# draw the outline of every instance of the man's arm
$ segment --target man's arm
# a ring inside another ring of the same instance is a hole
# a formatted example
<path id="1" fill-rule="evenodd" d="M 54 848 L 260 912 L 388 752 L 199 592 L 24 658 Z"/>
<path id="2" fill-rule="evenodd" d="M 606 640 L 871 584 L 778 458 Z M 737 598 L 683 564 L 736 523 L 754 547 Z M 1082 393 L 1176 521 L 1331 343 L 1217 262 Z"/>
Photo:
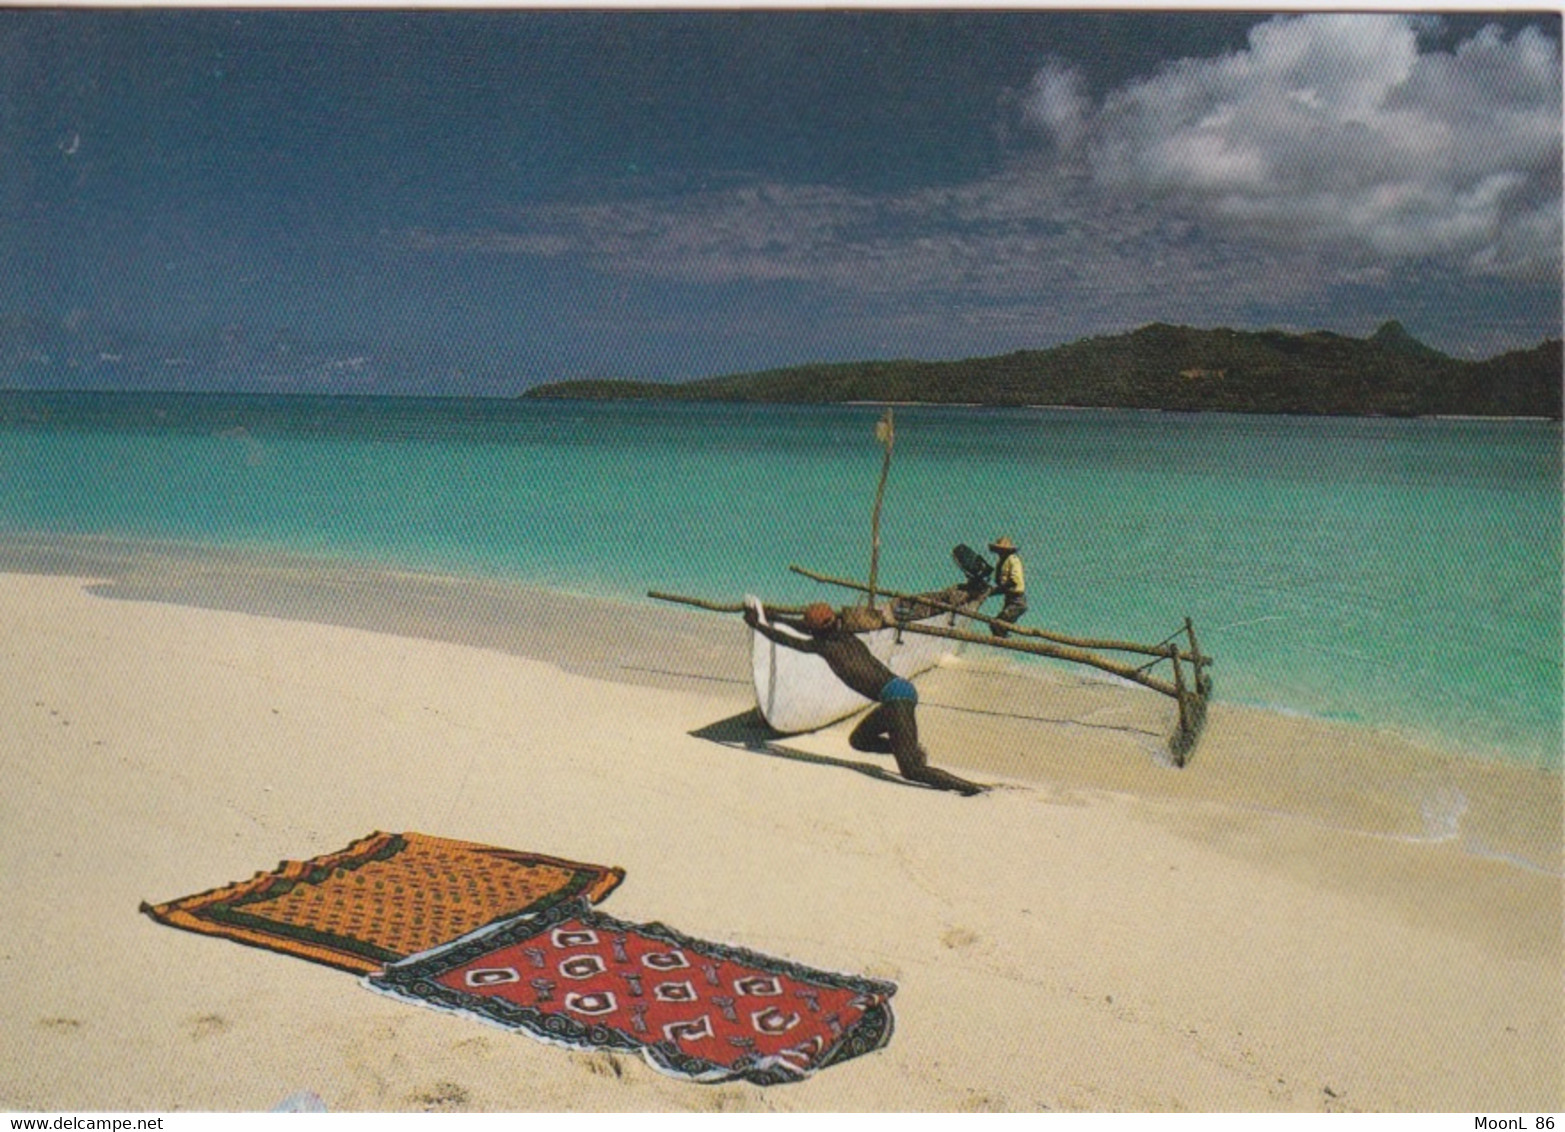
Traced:
<path id="1" fill-rule="evenodd" d="M 747 625 L 773 642 L 805 653 L 816 653 L 820 651 L 820 643 L 815 637 L 798 637 L 781 633 L 771 625 L 761 623 L 758 613 L 753 607 L 747 607 L 742 614 Z"/>

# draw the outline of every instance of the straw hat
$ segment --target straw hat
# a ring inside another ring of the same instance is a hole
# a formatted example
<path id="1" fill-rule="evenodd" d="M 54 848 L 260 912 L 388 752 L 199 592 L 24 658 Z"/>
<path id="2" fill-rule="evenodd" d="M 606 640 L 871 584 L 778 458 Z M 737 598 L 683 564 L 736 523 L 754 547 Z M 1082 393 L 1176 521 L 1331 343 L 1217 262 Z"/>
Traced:
<path id="1" fill-rule="evenodd" d="M 1015 544 L 1008 536 L 1003 536 L 989 544 L 989 549 L 995 553 L 1014 552 L 1019 548 Z"/>

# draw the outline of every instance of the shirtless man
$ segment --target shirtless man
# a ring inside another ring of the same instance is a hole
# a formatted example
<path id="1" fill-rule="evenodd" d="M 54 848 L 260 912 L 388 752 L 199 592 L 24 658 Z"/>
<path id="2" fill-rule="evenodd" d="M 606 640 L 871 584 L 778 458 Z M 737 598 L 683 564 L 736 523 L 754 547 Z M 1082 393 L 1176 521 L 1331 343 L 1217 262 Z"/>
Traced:
<path id="1" fill-rule="evenodd" d="M 912 781 L 970 796 L 989 789 L 928 765 L 926 752 L 919 746 L 915 710 L 918 695 L 912 683 L 901 678 L 874 657 L 865 643 L 843 626 L 841 618 L 825 602 L 808 605 L 799 621 L 782 622 L 807 634 L 803 639 L 785 634 L 762 622 L 756 609 L 748 606 L 743 613 L 747 624 L 776 644 L 821 656 L 840 680 L 854 691 L 878 704 L 850 733 L 849 742 L 856 750 L 894 754 L 901 776 Z"/>

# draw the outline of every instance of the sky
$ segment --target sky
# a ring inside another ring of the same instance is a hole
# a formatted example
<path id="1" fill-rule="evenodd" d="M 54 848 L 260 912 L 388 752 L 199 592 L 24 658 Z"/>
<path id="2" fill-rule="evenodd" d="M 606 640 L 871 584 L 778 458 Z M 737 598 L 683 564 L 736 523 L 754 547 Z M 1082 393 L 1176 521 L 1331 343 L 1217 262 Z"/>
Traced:
<path id="1" fill-rule="evenodd" d="M 158 347 L 214 340 L 315 351 L 297 373 L 273 367 L 266 381 L 303 390 L 510 394 L 541 381 L 588 377 L 680 380 L 801 363 L 882 358 L 952 359 L 1036 349 L 1156 323 L 1369 335 L 1388 318 L 1452 356 L 1485 358 L 1561 335 L 1562 265 L 1560 16 L 1554 11 L 1467 14 L 1068 10 L 280 10 L 0 9 L 0 321 Z M 182 374 L 185 383 L 235 383 L 227 372 Z"/>

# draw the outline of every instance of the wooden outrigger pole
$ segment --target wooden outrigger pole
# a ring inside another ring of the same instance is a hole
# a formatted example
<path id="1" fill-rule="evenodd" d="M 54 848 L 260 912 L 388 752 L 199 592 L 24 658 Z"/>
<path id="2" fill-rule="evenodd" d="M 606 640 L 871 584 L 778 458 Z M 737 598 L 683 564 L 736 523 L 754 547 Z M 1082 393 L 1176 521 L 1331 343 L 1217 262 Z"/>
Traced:
<path id="1" fill-rule="evenodd" d="M 710 611 L 724 613 L 740 613 L 747 607 L 742 603 L 732 603 L 716 602 L 705 599 L 657 591 L 648 591 L 647 596 L 654 599 L 674 603 L 683 604 Z M 766 608 L 771 611 L 791 615 L 800 615 L 805 607 L 797 606 L 776 605 L 766 602 Z"/>
<path id="2" fill-rule="evenodd" d="M 884 457 L 872 515 L 872 532 L 867 605 L 872 611 L 876 608 L 876 591 L 880 545 L 880 519 L 885 490 L 889 473 L 895 434 L 892 408 L 888 407 L 876 427 L 876 439 L 884 448 Z"/>
<path id="3" fill-rule="evenodd" d="M 1103 649 L 1132 652 L 1150 656 L 1164 656 L 1168 652 L 1164 646 L 1150 646 L 1128 641 L 1078 638 L 1005 622 L 924 596 L 881 589 L 881 593 L 892 598 L 911 601 L 945 612 L 952 612 L 986 623 L 1003 627 L 1009 633 L 1085 649 Z M 866 587 L 857 582 L 819 573 L 797 565 L 790 565 L 789 570 L 815 581 L 863 591 Z M 1199 658 L 1193 652 L 1181 652 L 1181 659 L 1194 664 L 1199 659 L 1204 663 L 1210 663 L 1210 658 Z"/>
<path id="4" fill-rule="evenodd" d="M 1075 638 L 1020 626 L 958 608 L 922 596 L 881 589 L 885 596 L 914 602 L 1004 628 L 1007 633 L 1030 638 L 1025 640 L 984 635 L 954 628 L 908 624 L 900 627 L 905 631 L 1053 658 L 1093 667 L 1174 698 L 1178 709 L 1178 724 L 1169 744 L 1175 766 L 1184 767 L 1195 747 L 1205 724 L 1206 708 L 1213 684 L 1208 670 L 1213 658 L 1200 653 L 1190 617 L 1170 641 L 1155 646 L 1125 641 Z M 823 575 L 793 564 L 789 570 L 824 583 L 862 591 L 869 588 L 855 581 Z M 1093 649 L 1129 652 L 1156 658 L 1151 664 L 1136 666 L 1098 655 Z M 1148 668 L 1164 659 L 1170 660 L 1174 674 L 1171 682 L 1148 674 Z M 1182 664 L 1190 664 L 1193 678 L 1187 685 Z M 1183 634 L 1189 647 L 1181 650 L 1176 640 Z"/>

